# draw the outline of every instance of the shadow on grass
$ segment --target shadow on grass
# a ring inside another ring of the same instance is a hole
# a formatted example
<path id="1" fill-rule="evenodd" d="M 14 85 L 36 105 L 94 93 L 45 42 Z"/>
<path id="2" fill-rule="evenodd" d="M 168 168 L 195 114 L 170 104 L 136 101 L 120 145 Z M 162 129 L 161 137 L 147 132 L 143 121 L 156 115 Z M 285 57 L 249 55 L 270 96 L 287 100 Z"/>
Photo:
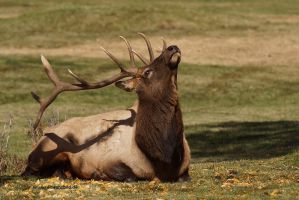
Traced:
<path id="1" fill-rule="evenodd" d="M 192 156 L 193 160 L 208 161 L 239 160 L 240 159 L 260 159 L 273 157 L 287 154 L 299 148 L 299 121 L 274 121 L 272 122 L 228 122 L 216 124 L 208 124 L 186 127 L 187 139 L 191 149 Z"/>
<path id="2" fill-rule="evenodd" d="M 6 183 L 10 181 L 20 180 L 24 179 L 24 178 L 18 175 L 2 175 L 4 176 L 0 176 L 0 187 L 4 185 Z"/>

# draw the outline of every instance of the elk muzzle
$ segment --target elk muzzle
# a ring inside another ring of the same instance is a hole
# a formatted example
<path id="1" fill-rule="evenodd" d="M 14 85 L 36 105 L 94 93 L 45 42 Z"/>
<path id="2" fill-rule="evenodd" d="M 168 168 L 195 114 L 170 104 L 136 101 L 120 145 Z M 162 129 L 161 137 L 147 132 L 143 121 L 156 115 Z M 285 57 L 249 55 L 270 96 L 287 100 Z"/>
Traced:
<path id="1" fill-rule="evenodd" d="M 181 57 L 181 52 L 179 48 L 175 45 L 171 45 L 173 46 L 169 46 L 166 50 L 166 52 L 169 57 L 168 66 L 169 64 L 170 69 L 172 69 L 172 70 L 177 68 L 179 63 L 180 63 Z"/>

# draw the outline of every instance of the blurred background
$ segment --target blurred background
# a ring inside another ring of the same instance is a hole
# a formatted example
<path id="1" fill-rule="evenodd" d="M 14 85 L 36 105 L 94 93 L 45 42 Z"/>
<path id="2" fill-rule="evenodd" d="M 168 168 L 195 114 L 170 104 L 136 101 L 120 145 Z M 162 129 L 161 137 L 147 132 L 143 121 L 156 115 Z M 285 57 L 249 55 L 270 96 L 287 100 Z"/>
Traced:
<path id="1" fill-rule="evenodd" d="M 152 42 L 156 57 L 160 54 L 162 46 L 161 36 L 170 44 L 176 44 L 182 51 L 182 61 L 179 67 L 179 79 L 180 99 L 183 112 L 186 135 L 191 147 L 194 177 L 208 163 L 231 166 L 238 166 L 240 160 L 247 160 L 244 165 L 250 170 L 259 168 L 251 162 L 282 165 L 282 160 L 289 159 L 290 166 L 298 165 L 299 127 L 299 36 L 299 2 L 295 0 L 191 0 L 187 1 L 177 0 L 165 1 L 109 0 L 66 0 L 62 1 L 16 0 L 0 0 L 0 131 L 2 174 L 15 174 L 20 172 L 24 165 L 24 160 L 32 148 L 34 142 L 27 132 L 36 116 L 39 106 L 31 97 L 30 91 L 35 91 L 45 97 L 50 93 L 52 87 L 43 70 L 40 60 L 40 54 L 45 55 L 61 78 L 67 81 L 73 81 L 66 71 L 67 67 L 91 81 L 96 81 L 115 73 L 118 69 L 101 50 L 100 45 L 106 48 L 127 64 L 129 59 L 125 45 L 118 35 L 127 37 L 135 49 L 147 57 L 146 44 L 136 33 L 141 32 L 146 34 Z M 126 108 L 132 104 L 136 98 L 136 94 L 123 92 L 113 86 L 98 90 L 64 93 L 48 109 L 44 117 L 44 126 L 56 124 L 72 117 L 90 115 L 113 110 Z M 296 180 L 291 179 L 295 176 L 291 172 L 287 175 L 289 184 L 280 186 L 293 195 Z M 298 174 L 296 167 L 293 172 Z"/>

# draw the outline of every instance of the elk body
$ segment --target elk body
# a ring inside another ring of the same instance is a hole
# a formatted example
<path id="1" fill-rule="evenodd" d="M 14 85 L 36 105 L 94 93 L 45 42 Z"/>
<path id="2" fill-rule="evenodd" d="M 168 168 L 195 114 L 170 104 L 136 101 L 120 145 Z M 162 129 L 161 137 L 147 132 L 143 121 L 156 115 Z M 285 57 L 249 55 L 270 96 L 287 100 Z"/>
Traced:
<path id="1" fill-rule="evenodd" d="M 104 49 L 108 56 L 114 60 L 121 70 L 120 74 L 97 83 L 89 83 L 70 71 L 71 75 L 80 83 L 71 84 L 60 81 L 47 60 L 42 56 L 42 61 L 49 79 L 53 82 L 55 87 L 51 96 L 47 99 L 43 100 L 33 92 L 32 96 L 40 103 L 40 110 L 34 128 L 36 129 L 44 111 L 55 99 L 61 92 L 100 88 L 114 83 L 118 87 L 126 91 L 133 91 L 137 92 L 138 100 L 134 106 L 126 110 L 121 110 L 85 117 L 73 118 L 53 127 L 46 128 L 43 135 L 28 157 L 28 165 L 22 175 L 32 175 L 44 177 L 58 175 L 88 179 L 126 181 L 149 180 L 156 178 L 162 181 L 170 181 L 189 180 L 188 172 L 190 159 L 190 150 L 183 131 L 182 115 L 178 99 L 177 78 L 177 72 L 181 54 L 178 46 L 170 46 L 166 48 L 166 43 L 164 42 L 162 54 L 155 59 L 150 43 L 144 35 L 140 34 L 145 39 L 150 55 L 150 62 L 133 50 L 127 40 L 123 38 L 127 45 L 129 52 L 132 68 L 126 70 L 120 62 L 110 53 Z M 140 68 L 135 68 L 134 53 L 146 64 Z M 128 80 L 122 79 L 130 76 Z"/>

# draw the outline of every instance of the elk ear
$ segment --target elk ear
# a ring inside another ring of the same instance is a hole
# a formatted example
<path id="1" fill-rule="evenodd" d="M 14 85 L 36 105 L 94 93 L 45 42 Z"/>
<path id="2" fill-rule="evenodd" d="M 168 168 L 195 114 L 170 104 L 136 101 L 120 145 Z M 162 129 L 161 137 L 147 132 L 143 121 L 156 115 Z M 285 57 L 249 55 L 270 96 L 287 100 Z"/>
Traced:
<path id="1" fill-rule="evenodd" d="M 132 79 L 121 81 L 116 82 L 115 85 L 116 86 L 119 88 L 128 92 L 131 92 L 135 90 L 136 89 L 136 85 L 135 81 L 136 82 L 135 78 L 132 78 Z"/>

